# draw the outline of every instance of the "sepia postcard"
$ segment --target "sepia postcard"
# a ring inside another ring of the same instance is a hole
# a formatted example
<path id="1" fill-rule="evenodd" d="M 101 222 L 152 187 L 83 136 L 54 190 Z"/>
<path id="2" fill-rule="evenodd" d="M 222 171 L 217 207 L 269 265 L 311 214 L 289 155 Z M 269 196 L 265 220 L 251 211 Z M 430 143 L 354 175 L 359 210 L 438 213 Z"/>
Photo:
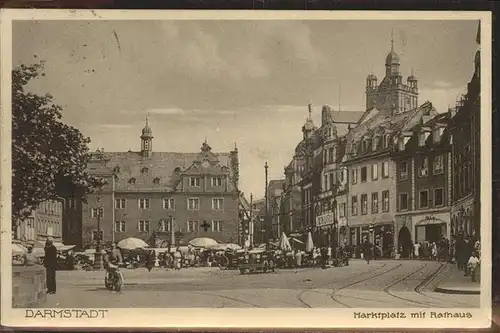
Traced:
<path id="1" fill-rule="evenodd" d="M 486 12 L 159 11 L 1 10 L 1 24 L 1 324 L 8 327 L 327 328 L 471 328 L 491 326 L 491 14 Z"/>

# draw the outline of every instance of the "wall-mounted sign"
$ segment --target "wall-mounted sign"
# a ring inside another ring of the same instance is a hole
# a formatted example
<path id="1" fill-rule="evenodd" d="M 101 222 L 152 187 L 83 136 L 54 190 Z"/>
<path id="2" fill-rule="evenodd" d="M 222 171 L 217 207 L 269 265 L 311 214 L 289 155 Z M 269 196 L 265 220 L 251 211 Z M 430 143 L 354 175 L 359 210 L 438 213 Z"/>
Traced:
<path id="1" fill-rule="evenodd" d="M 328 225 L 333 224 L 334 220 L 334 214 L 332 213 L 328 213 L 321 215 L 316 218 L 316 226 L 319 227 Z"/>

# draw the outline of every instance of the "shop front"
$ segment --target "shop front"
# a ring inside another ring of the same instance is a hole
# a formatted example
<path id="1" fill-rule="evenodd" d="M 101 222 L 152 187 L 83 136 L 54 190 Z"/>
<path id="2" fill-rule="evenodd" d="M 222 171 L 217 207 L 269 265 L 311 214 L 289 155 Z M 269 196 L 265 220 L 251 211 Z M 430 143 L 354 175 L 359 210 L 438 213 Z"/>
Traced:
<path id="1" fill-rule="evenodd" d="M 430 242 L 436 242 L 440 241 L 444 237 L 450 239 L 450 214 L 440 213 L 442 214 L 431 214 L 423 216 L 414 216 L 415 224 L 415 242 L 421 243 L 425 241 Z"/>
<path id="2" fill-rule="evenodd" d="M 331 246 L 333 248 L 337 248 L 337 229 L 334 223 L 334 212 L 329 212 L 316 217 L 316 224 L 317 238 L 318 242 L 314 244 L 318 247 L 327 247 Z"/>
<path id="3" fill-rule="evenodd" d="M 379 222 L 355 226 L 349 228 L 345 225 L 348 243 L 354 250 L 356 257 L 360 257 L 361 245 L 367 241 L 374 245 L 375 256 L 388 258 L 392 257 L 394 250 L 394 224 L 391 220 L 387 222 Z"/>
<path id="4" fill-rule="evenodd" d="M 410 214 L 397 216 L 397 240 L 396 247 L 402 258 L 408 258 L 413 250 L 414 244 L 415 242 L 422 243 L 426 241 L 429 242 L 436 242 L 440 240 L 444 237 L 450 240 L 451 233 L 450 222 L 450 215 L 448 210 L 442 210 L 444 211 L 432 212 L 428 212 L 420 214 Z"/>

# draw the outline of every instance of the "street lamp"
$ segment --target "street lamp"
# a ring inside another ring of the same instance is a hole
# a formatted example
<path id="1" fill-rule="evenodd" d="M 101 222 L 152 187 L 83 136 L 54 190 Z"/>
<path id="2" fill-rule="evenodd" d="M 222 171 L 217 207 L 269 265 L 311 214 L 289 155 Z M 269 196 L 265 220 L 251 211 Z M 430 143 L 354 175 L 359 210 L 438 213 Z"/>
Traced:
<path id="1" fill-rule="evenodd" d="M 94 269 L 99 270 L 101 270 L 103 267 L 102 257 L 100 245 L 101 245 L 101 234 L 100 221 L 102 213 L 102 204 L 100 204 L 96 207 L 97 223 L 97 230 L 96 247 L 94 257 Z M 100 195 L 98 195 L 97 199 L 98 204 L 100 201 Z"/>

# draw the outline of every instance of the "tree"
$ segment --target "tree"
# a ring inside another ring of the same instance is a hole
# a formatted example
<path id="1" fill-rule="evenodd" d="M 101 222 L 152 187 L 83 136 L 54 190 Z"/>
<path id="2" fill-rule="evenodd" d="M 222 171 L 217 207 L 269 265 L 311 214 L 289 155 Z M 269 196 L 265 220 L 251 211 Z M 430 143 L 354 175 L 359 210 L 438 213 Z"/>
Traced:
<path id="1" fill-rule="evenodd" d="M 26 85 L 32 80 L 43 75 L 43 62 L 32 65 L 21 65 L 12 70 L 12 207 L 13 227 L 18 219 L 22 219 L 29 215 L 31 210 L 39 205 L 43 201 L 62 198 L 73 198 L 78 195 L 85 199 L 86 194 L 103 185 L 103 180 L 87 174 L 85 170 L 89 157 L 89 147 L 90 139 L 85 137 L 79 130 L 60 121 L 62 108 L 53 103 L 53 97 L 48 94 L 41 96 L 25 90 Z"/>

